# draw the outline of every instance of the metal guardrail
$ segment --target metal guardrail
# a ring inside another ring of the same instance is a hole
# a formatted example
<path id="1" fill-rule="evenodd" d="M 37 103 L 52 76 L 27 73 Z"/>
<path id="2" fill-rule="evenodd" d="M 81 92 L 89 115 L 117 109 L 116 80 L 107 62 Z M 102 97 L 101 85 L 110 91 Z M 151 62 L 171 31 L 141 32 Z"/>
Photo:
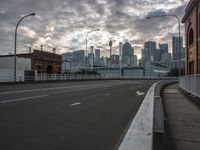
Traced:
<path id="1" fill-rule="evenodd" d="M 199 87 L 200 83 L 200 75 L 196 74 L 198 75 L 194 75 L 184 76 L 179 78 L 179 87 L 195 96 L 199 98 L 200 98 L 200 85 Z"/>

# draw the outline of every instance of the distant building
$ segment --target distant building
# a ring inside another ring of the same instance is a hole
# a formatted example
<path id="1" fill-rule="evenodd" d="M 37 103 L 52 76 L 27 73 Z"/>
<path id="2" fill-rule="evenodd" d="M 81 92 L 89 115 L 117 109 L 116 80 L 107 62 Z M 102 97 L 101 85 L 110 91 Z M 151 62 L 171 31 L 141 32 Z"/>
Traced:
<path id="1" fill-rule="evenodd" d="M 122 64 L 125 66 L 131 66 L 131 59 L 133 59 L 134 51 L 134 50 L 131 46 L 131 44 L 127 42 L 125 42 L 122 46 Z"/>
<path id="2" fill-rule="evenodd" d="M 101 62 L 100 57 L 100 49 L 96 49 L 95 52 L 94 56 L 95 54 L 94 59 L 94 65 L 99 66 L 100 64 L 100 60 Z"/>
<path id="3" fill-rule="evenodd" d="M 158 62 L 159 63 L 161 59 L 161 50 L 160 49 L 156 49 L 156 57 L 155 62 Z"/>
<path id="4" fill-rule="evenodd" d="M 111 66 L 118 66 L 119 62 L 119 55 L 112 54 L 111 57 L 110 62 L 111 60 Z"/>
<path id="5" fill-rule="evenodd" d="M 130 57 L 134 55 L 134 52 L 133 48 L 132 48 L 130 43 L 126 42 L 125 42 L 122 47 L 122 56 L 129 56 Z"/>
<path id="6" fill-rule="evenodd" d="M 180 59 L 183 54 L 182 52 L 183 48 L 183 37 L 180 37 L 180 53 L 179 50 L 179 37 L 172 37 L 172 52 L 173 60 L 177 60 Z"/>
<path id="7" fill-rule="evenodd" d="M 7 55 L 5 56 L 0 56 L 0 82 L 7 82 L 14 81 L 14 56 L 12 55 Z M 26 79 L 27 72 L 31 72 L 31 58 L 27 58 L 17 57 L 16 60 L 16 81 L 25 81 Z"/>
<path id="8" fill-rule="evenodd" d="M 171 56 L 171 54 L 169 53 L 163 53 L 161 56 L 161 61 L 160 62 L 161 64 L 166 66 L 170 68 Z"/>
<path id="9" fill-rule="evenodd" d="M 185 41 L 186 45 L 185 52 L 185 74 L 188 75 L 195 74 L 199 74 L 200 72 L 200 39 L 200 23 L 199 25 L 200 19 L 200 1 L 198 0 L 190 0 L 190 1 L 187 7 L 186 6 L 185 14 L 182 20 L 182 23 L 185 23 Z"/>
<path id="10" fill-rule="evenodd" d="M 42 73 L 60 73 L 61 71 L 61 66 L 62 62 L 61 59 L 61 55 L 49 52 L 38 50 L 34 50 L 33 52 L 29 53 L 17 54 L 17 60 L 21 61 L 24 60 L 26 64 L 28 61 L 26 60 L 30 60 L 31 64 L 30 62 L 31 66 L 30 69 L 23 74 L 27 77 L 28 75 L 29 77 L 32 76 Z M 14 55 L 1 55 L 0 57 L 1 59 L 6 58 L 14 59 Z M 25 68 L 27 68 L 26 66 Z M 23 59 L 20 59 L 21 58 Z"/>
<path id="11" fill-rule="evenodd" d="M 93 53 L 89 53 L 88 56 L 88 62 L 89 66 L 93 68 L 94 62 L 94 54 Z"/>
<path id="12" fill-rule="evenodd" d="M 156 42 L 150 41 L 146 42 L 144 44 L 144 49 L 142 49 L 142 57 L 140 61 L 140 65 L 144 66 L 147 62 L 156 62 Z"/>
<path id="13" fill-rule="evenodd" d="M 144 48 L 147 53 L 146 55 L 148 55 L 146 57 L 148 58 L 146 59 L 152 61 L 150 62 L 155 62 L 156 60 L 156 42 L 150 41 L 144 43 Z"/>
<path id="14" fill-rule="evenodd" d="M 61 65 L 62 61 L 61 59 L 61 55 L 45 51 L 37 50 L 35 50 L 31 53 L 17 54 L 17 57 L 21 58 L 31 58 L 31 70 L 34 74 L 35 72 L 39 73 L 60 73 L 61 71 Z"/>
<path id="15" fill-rule="evenodd" d="M 72 55 L 73 60 L 71 60 L 75 63 L 80 64 L 84 64 L 84 60 L 85 56 L 84 58 L 85 54 L 85 51 L 83 50 L 77 50 L 79 51 L 74 51 Z"/>
<path id="16" fill-rule="evenodd" d="M 169 53 L 168 52 L 168 43 L 161 43 L 163 44 L 159 44 L 160 54 L 160 55 L 165 54 Z"/>
<path id="17" fill-rule="evenodd" d="M 133 66 L 138 66 L 138 62 L 137 64 L 138 60 L 137 55 L 134 55 L 133 58 Z"/>

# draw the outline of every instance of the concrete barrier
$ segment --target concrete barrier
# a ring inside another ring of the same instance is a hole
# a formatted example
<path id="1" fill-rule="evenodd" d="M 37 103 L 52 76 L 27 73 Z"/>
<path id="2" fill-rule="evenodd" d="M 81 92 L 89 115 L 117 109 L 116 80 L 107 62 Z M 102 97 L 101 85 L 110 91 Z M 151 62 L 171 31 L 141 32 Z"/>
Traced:
<path id="1" fill-rule="evenodd" d="M 148 91 L 133 121 L 124 138 L 121 144 L 120 145 L 118 150 L 134 150 L 132 149 L 139 150 L 150 150 L 152 149 L 153 135 L 153 117 L 154 99 L 154 91 L 157 83 L 154 83 Z"/>
<path id="2" fill-rule="evenodd" d="M 164 114 L 163 110 L 162 101 L 160 94 L 162 87 L 168 84 L 174 83 L 175 81 L 167 80 L 169 81 L 161 81 L 154 83 L 148 91 L 136 115 L 119 147 L 118 150 L 152 150 L 153 148 L 153 133 L 155 132 L 164 133 Z"/>

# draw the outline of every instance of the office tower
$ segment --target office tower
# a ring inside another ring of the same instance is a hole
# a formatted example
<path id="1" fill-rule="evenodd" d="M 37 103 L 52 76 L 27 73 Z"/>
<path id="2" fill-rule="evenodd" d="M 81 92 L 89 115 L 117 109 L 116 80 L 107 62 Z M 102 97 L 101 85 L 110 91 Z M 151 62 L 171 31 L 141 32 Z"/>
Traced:
<path id="1" fill-rule="evenodd" d="M 73 62 L 78 63 L 79 63 L 83 64 L 84 62 L 85 51 L 83 50 L 77 50 L 79 51 L 74 51 L 72 55 L 73 58 Z"/>
<path id="2" fill-rule="evenodd" d="M 145 61 L 149 61 L 154 62 L 156 61 L 156 42 L 150 41 L 144 43 L 144 48 L 143 53 L 145 56 Z"/>
<path id="3" fill-rule="evenodd" d="M 100 49 L 96 49 L 95 52 L 95 56 L 94 60 L 95 64 L 97 64 L 98 65 L 100 61 Z"/>
<path id="4" fill-rule="evenodd" d="M 160 54 L 162 54 L 160 55 L 168 53 L 168 43 L 163 43 L 161 44 L 159 43 Z"/>
<path id="5" fill-rule="evenodd" d="M 154 61 L 159 62 L 160 62 L 161 56 L 161 50 L 160 49 L 156 49 L 156 60 Z"/>
<path id="6" fill-rule="evenodd" d="M 132 48 L 130 43 L 126 42 L 122 45 L 122 61 L 124 65 L 129 66 L 131 65 L 131 58 L 133 57 L 134 53 L 134 49 Z"/>
<path id="7" fill-rule="evenodd" d="M 172 52 L 173 60 L 178 60 L 180 58 L 182 58 L 180 57 L 184 54 L 182 54 L 183 46 L 183 37 L 180 37 L 180 53 L 179 50 L 179 37 L 172 37 Z"/>

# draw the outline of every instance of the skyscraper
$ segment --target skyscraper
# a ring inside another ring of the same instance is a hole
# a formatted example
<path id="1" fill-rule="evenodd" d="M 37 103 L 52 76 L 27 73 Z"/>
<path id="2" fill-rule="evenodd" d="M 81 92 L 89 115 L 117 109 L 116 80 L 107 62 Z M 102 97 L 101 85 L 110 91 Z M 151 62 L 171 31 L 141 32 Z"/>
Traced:
<path id="1" fill-rule="evenodd" d="M 149 61 L 154 62 L 156 61 L 156 43 L 157 42 L 149 41 L 144 43 L 144 47 L 145 59 Z"/>
<path id="2" fill-rule="evenodd" d="M 73 59 L 73 62 L 83 64 L 84 62 L 85 51 L 83 50 L 77 50 L 79 51 L 74 51 L 72 55 Z"/>
<path id="3" fill-rule="evenodd" d="M 183 54 L 182 55 L 183 45 L 183 37 L 180 37 L 180 54 L 179 51 L 179 37 L 172 37 L 172 52 L 173 60 L 178 60 Z"/>
<path id="4" fill-rule="evenodd" d="M 131 66 L 131 58 L 133 58 L 134 53 L 134 49 L 132 48 L 130 43 L 126 42 L 125 42 L 122 47 L 122 61 L 124 65 Z"/>
<path id="5" fill-rule="evenodd" d="M 159 46 L 161 55 L 163 54 L 167 54 L 168 52 L 168 43 L 164 43 L 160 44 L 159 42 Z"/>
<path id="6" fill-rule="evenodd" d="M 130 57 L 134 55 L 134 49 L 132 48 L 130 43 L 126 42 L 125 42 L 122 47 L 122 56 L 129 56 Z"/>
<path id="7" fill-rule="evenodd" d="M 100 49 L 96 49 L 95 52 L 95 56 L 94 61 L 95 65 L 99 65 L 100 61 Z"/>
<path id="8" fill-rule="evenodd" d="M 100 58 L 100 49 L 96 49 L 95 52 L 95 60 L 101 59 Z"/>

